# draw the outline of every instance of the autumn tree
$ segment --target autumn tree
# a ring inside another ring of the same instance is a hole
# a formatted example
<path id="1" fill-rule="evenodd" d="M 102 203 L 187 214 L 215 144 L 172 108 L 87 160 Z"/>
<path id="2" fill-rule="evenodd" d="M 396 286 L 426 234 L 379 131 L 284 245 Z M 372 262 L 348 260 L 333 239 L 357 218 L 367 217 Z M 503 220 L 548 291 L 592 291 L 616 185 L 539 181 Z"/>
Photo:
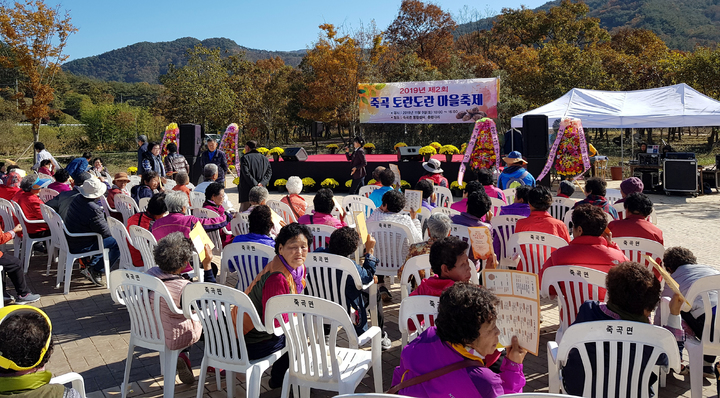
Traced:
<path id="1" fill-rule="evenodd" d="M 18 90 L 14 95 L 20 109 L 31 123 L 34 141 L 39 141 L 39 129 L 42 119 L 48 117 L 50 110 L 49 106 L 53 99 L 53 79 L 60 69 L 59 65 L 69 57 L 63 52 L 69 36 L 78 30 L 72 25 L 69 13 L 60 14 L 59 7 L 50 8 L 41 0 L 27 0 L 23 2 L 15 2 L 12 7 L 7 4 L 0 4 L 0 37 L 11 51 L 11 55 L 0 55 L 0 64 L 8 68 L 16 68 L 22 77 L 18 81 Z"/>
<path id="2" fill-rule="evenodd" d="M 289 129 L 290 114 L 288 107 L 292 98 L 289 92 L 291 84 L 300 77 L 300 72 L 285 64 L 281 58 L 277 57 L 271 59 L 257 60 L 251 73 L 252 89 L 251 100 L 248 104 L 248 109 L 250 124 L 260 128 L 266 135 L 266 142 L 270 142 L 271 134 L 274 141 L 278 141 L 278 132 L 283 131 L 287 133 Z"/>

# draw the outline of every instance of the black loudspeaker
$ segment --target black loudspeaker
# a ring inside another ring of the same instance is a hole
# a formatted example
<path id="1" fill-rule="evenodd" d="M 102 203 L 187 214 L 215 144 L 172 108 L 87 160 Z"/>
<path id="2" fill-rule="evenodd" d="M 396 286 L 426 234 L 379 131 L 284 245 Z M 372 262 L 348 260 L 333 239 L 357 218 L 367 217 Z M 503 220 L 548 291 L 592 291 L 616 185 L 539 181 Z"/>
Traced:
<path id="1" fill-rule="evenodd" d="M 424 158 L 423 155 L 419 154 L 420 146 L 408 146 L 404 147 L 399 147 L 399 161 L 405 162 L 416 161 L 423 161 Z"/>
<path id="2" fill-rule="evenodd" d="M 641 165 L 650 165 L 659 166 L 660 164 L 660 158 L 659 154 L 653 153 L 639 153 L 638 156 L 638 164 Z"/>
<path id="3" fill-rule="evenodd" d="M 720 154 L 717 154 L 715 158 L 716 163 L 715 164 L 716 170 L 720 170 Z"/>
<path id="4" fill-rule="evenodd" d="M 191 159 L 196 156 L 198 156 L 203 143 L 203 136 L 201 126 L 194 124 L 180 124 L 179 129 L 179 138 L 180 146 L 177 151 L 182 155 L 191 163 Z"/>
<path id="5" fill-rule="evenodd" d="M 669 192 L 675 191 L 676 192 L 694 193 L 698 191 L 697 165 L 697 161 L 689 159 L 665 159 L 663 163 L 663 188 Z"/>
<path id="6" fill-rule="evenodd" d="M 543 158 L 527 158 L 527 170 L 533 177 L 537 178 L 542 172 L 547 160 L 547 156 Z M 549 188 L 551 187 L 550 176 L 550 172 L 541 180 L 536 182 L 537 185 L 541 185 Z"/>
<path id="7" fill-rule="evenodd" d="M 665 158 L 668 159 L 696 159 L 695 153 L 689 152 L 669 152 L 665 154 Z"/>
<path id="8" fill-rule="evenodd" d="M 656 170 L 648 170 L 636 169 L 634 173 L 634 177 L 640 178 L 643 183 L 644 187 L 644 192 L 652 192 L 660 183 L 660 173 Z"/>
<path id="9" fill-rule="evenodd" d="M 323 122 L 314 121 L 312 125 L 311 131 L 312 137 L 316 137 L 316 138 L 321 136 L 323 131 L 324 131 L 324 126 Z"/>
<path id="10" fill-rule="evenodd" d="M 549 138 L 548 133 L 548 117 L 545 115 L 527 115 L 523 117 L 523 127 L 522 131 L 523 143 L 523 151 L 522 153 L 525 158 L 540 158 L 547 157 L 548 153 L 548 142 Z"/>
<path id="11" fill-rule="evenodd" d="M 301 147 L 295 147 L 293 148 L 288 148 L 284 150 L 282 157 L 284 161 L 307 161 L 308 155 L 305 149 Z"/>

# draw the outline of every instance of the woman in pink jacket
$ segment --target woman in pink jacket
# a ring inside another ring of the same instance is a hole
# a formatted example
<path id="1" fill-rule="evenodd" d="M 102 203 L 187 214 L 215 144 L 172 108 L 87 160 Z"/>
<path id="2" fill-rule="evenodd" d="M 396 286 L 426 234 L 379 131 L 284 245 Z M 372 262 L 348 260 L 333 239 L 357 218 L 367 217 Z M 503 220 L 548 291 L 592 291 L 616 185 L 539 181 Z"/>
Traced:
<path id="1" fill-rule="evenodd" d="M 496 325 L 497 314 L 495 309 L 498 299 L 493 293 L 479 286 L 461 282 L 457 282 L 440 295 L 438 316 L 434 327 L 429 328 L 402 350 L 400 366 L 396 367 L 393 377 L 393 385 L 401 387 L 399 393 L 407 396 L 418 397 L 465 397 L 492 398 L 507 394 L 522 392 L 525 382 L 522 363 L 527 351 L 519 347 L 517 337 L 513 337 L 511 346 L 506 349 L 506 355 L 500 366 L 500 373 L 495 373 L 484 364 L 484 358 L 496 356 L 500 331 Z M 471 360 L 466 366 L 414 385 L 412 379 L 467 359 Z"/>

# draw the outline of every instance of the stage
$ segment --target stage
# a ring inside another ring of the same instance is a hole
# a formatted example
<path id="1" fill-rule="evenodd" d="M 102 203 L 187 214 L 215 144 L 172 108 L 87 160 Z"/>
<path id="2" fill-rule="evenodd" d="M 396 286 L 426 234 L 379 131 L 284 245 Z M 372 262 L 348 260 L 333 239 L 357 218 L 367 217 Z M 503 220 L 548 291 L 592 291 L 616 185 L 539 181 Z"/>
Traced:
<path id="1" fill-rule="evenodd" d="M 338 191 L 346 190 L 345 182 L 351 179 L 350 175 L 351 168 L 350 163 L 344 154 L 310 155 L 305 162 L 293 161 L 285 161 L 281 158 L 278 162 L 270 159 L 273 172 L 269 188 L 274 189 L 274 180 L 282 178 L 286 179 L 291 176 L 297 176 L 301 178 L 310 177 L 314 179 L 316 183 L 315 190 L 320 188 L 320 183 L 327 178 L 332 178 L 339 182 Z M 422 168 L 422 161 L 404 162 L 399 162 L 396 155 L 384 154 L 366 155 L 367 169 L 366 184 L 372 177 L 372 171 L 379 166 L 387 167 L 391 163 L 397 164 L 400 170 L 401 178 L 413 186 L 426 171 Z M 432 157 L 441 162 L 444 175 L 450 183 L 456 180 L 463 155 L 453 155 L 453 162 L 447 163 L 445 155 L 436 155 Z"/>

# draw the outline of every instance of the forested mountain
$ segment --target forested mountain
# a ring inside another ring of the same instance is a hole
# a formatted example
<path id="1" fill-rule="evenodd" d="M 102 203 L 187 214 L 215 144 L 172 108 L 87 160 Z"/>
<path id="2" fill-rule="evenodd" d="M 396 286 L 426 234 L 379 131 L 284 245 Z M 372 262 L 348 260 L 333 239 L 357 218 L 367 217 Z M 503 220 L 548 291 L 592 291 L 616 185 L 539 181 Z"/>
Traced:
<path id="1" fill-rule="evenodd" d="M 612 33 L 623 27 L 652 30 L 671 48 L 687 51 L 693 50 L 696 45 L 713 46 L 720 42 L 720 0 L 584 0 L 590 9 L 588 16 L 600 19 L 600 25 Z M 471 31 L 482 29 L 489 29 L 492 25 L 492 17 L 475 22 L 459 25 L 455 33 L 458 36 Z M 535 10 L 547 10 L 552 7 L 560 5 L 561 0 L 555 0 L 545 4 Z"/>
<path id="2" fill-rule="evenodd" d="M 275 57 L 281 57 L 287 65 L 297 66 L 307 50 L 302 50 L 287 52 L 250 49 L 240 46 L 232 40 L 225 38 L 213 38 L 200 41 L 194 38 L 188 37 L 168 42 L 142 42 L 94 56 L 78 59 L 65 63 L 61 68 L 74 74 L 88 76 L 107 81 L 159 83 L 159 75 L 165 74 L 170 63 L 180 67 L 185 65 L 186 59 L 186 50 L 190 49 L 199 44 L 209 48 L 218 48 L 230 55 L 244 52 L 246 59 L 253 61 Z"/>

